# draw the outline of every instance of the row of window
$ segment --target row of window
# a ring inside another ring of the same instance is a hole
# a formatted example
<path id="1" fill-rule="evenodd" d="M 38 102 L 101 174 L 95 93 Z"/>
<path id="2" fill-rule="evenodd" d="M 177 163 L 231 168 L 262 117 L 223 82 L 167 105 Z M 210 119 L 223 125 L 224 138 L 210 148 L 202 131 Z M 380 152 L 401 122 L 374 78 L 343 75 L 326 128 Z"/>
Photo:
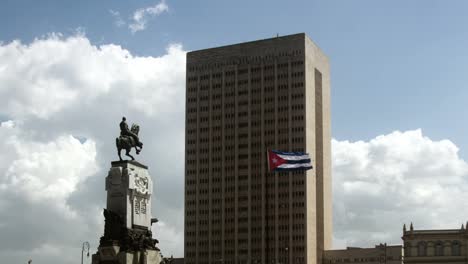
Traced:
<path id="1" fill-rule="evenodd" d="M 187 196 L 196 195 L 196 190 L 192 187 L 196 185 L 187 185 L 188 188 L 187 188 L 186 192 Z M 305 194 L 301 191 L 294 191 L 292 193 L 292 198 L 301 197 Z M 279 198 L 286 198 L 290 197 L 288 192 L 282 193 L 284 192 L 277 193 Z M 255 184 L 251 186 L 251 189 L 256 190 L 261 190 L 261 185 L 259 184 Z M 235 187 L 232 183 L 231 185 L 226 185 L 225 190 L 229 191 L 235 189 Z M 239 189 L 240 191 L 244 191 L 248 189 L 248 185 L 239 185 Z M 208 189 L 199 189 L 198 193 L 201 194 L 209 194 Z M 252 201 L 256 201 L 255 200 L 259 201 L 262 199 L 258 196 L 252 196 Z M 274 184 L 269 184 L 267 185 L 272 185 L 271 187 L 267 186 L 266 186 L 268 190 L 273 189 L 274 189 L 275 184 L 273 183 Z M 273 193 L 266 197 L 269 198 L 274 199 L 276 193 Z M 220 188 L 218 191 L 218 188 L 213 188 L 212 193 L 220 192 Z M 296 204 L 292 206 L 295 207 L 299 207 L 302 205 Z M 287 208 L 290 205 L 286 204 L 283 207 Z"/>
<path id="2" fill-rule="evenodd" d="M 274 92 L 274 85 L 273 87 L 274 76 L 269 76 L 264 78 L 266 82 L 263 90 L 266 93 L 270 92 Z M 224 83 L 226 88 L 225 97 L 229 97 L 236 95 L 233 89 L 235 86 L 235 81 L 227 81 Z M 261 92 L 261 87 L 254 88 L 255 84 L 259 84 L 259 81 L 255 79 L 251 81 L 252 87 L 250 90 L 252 94 L 257 94 Z M 291 88 L 299 88 L 303 87 L 303 82 L 299 79 L 292 82 L 290 85 Z M 288 86 L 287 82 L 280 82 L 278 85 L 278 90 L 287 90 Z M 189 94 L 196 93 L 198 89 L 197 86 L 187 86 L 187 90 Z M 210 90 L 210 85 L 200 85 L 199 88 L 201 92 Z M 222 88 L 222 84 L 212 84 L 212 89 L 215 90 Z M 243 81 L 238 83 L 239 85 L 245 87 L 248 82 Z M 239 95 L 247 95 L 249 90 L 245 90 Z"/>
<path id="3" fill-rule="evenodd" d="M 237 241 L 240 248 L 237 250 L 239 255 L 244 255 L 248 254 L 248 250 L 244 245 L 248 244 L 248 239 L 238 239 Z M 294 246 L 289 248 L 285 247 L 278 247 L 278 251 L 283 254 L 292 250 L 295 252 L 304 252 L 304 246 Z M 236 240 L 231 239 L 224 240 L 224 245 L 234 245 Z M 205 240 L 203 241 L 199 241 L 198 244 L 200 247 L 204 247 L 208 246 L 209 242 Z M 225 249 L 225 255 L 233 255 L 236 250 L 230 249 Z M 189 256 L 195 257 L 196 253 L 195 251 L 190 251 L 190 250 L 186 252 L 186 257 L 191 257 Z M 209 253 L 206 249 L 199 252 L 200 257 L 209 255 Z M 275 247 L 270 247 L 264 250 L 267 252 L 274 253 L 276 249 Z M 213 255 L 221 255 L 222 252 L 219 250 L 214 250 L 210 253 Z M 186 245 L 190 247 L 195 247 L 197 243 L 191 242 L 186 242 Z M 261 252 L 262 248 L 255 248 L 255 252 Z M 393 260 L 393 257 L 389 257 L 388 260 Z M 294 257 L 298 260 L 301 259 L 300 257 Z M 300 263 L 299 260 L 294 263 Z M 274 243 L 273 238 L 271 243 Z M 246 263 L 244 262 L 238 262 L 241 263 Z M 252 248 L 252 253 L 254 250 Z"/>
<path id="4" fill-rule="evenodd" d="M 252 182 L 252 186 L 259 189 L 261 185 L 260 182 L 263 182 L 263 177 L 259 171 L 254 170 L 250 175 Z M 304 180 L 297 178 L 295 178 L 292 182 L 281 180 L 277 183 L 279 188 L 289 188 L 290 183 L 294 186 L 303 186 Z M 220 174 L 216 174 L 211 176 L 211 181 L 213 184 L 220 183 L 222 179 Z M 234 173 L 228 173 L 224 178 L 225 182 L 234 182 L 236 178 L 235 178 Z M 210 182 L 209 181 L 208 175 L 204 175 L 205 177 L 200 177 L 198 181 L 202 184 L 206 184 Z M 237 178 L 239 182 L 248 180 L 248 175 L 240 174 Z M 187 179 L 186 183 L 188 186 L 195 185 L 197 181 L 194 179 Z M 211 167 L 213 173 L 222 171 L 222 167 Z M 224 168 L 225 172 L 231 172 L 234 170 L 234 166 L 228 166 L 230 167 Z M 196 173 L 196 169 L 187 169 L 187 174 L 192 174 Z M 275 182 L 270 183 L 266 183 L 266 187 L 275 187 Z M 200 173 L 209 173 L 209 168 L 203 168 L 203 172 L 199 170 Z M 288 174 L 283 175 L 279 175 L 281 179 L 287 179 Z M 240 169 L 238 173 L 246 173 Z M 191 164 L 194 160 L 189 160 Z M 246 169 L 243 166 L 242 169 Z M 270 174 L 265 176 L 271 176 Z"/>
<path id="5" fill-rule="evenodd" d="M 219 124 L 209 127 L 205 122 L 201 122 L 198 131 L 201 134 L 209 134 L 210 130 L 214 133 L 218 132 L 218 136 L 221 131 L 223 127 Z M 258 121 L 251 121 L 250 126 L 252 129 L 252 136 L 257 137 L 261 136 L 261 132 L 260 128 L 262 123 Z M 286 132 L 288 128 L 287 124 L 289 120 L 287 117 L 281 117 L 281 115 L 278 119 L 278 123 L 284 124 L 278 129 L 278 133 L 282 134 Z M 234 123 L 224 123 L 225 133 L 235 134 L 233 133 L 236 132 L 231 130 L 237 127 Z M 242 120 L 236 124 L 240 131 L 243 127 L 245 132 L 249 126 L 249 122 L 245 120 Z M 297 124 L 291 124 L 293 132 L 303 131 L 303 124 L 300 122 L 295 123 Z M 266 119 L 262 122 L 269 127 L 273 126 L 275 123 L 275 119 Z M 197 129 L 192 126 L 186 131 L 188 135 L 196 134 Z M 275 130 L 271 129 L 265 129 L 264 131 L 265 135 L 275 135 Z M 302 115 L 292 115 L 292 121 L 301 121 L 303 118 L 298 117 Z"/>
<path id="6" fill-rule="evenodd" d="M 294 100 L 300 99 L 301 100 L 303 99 L 304 95 L 303 93 L 292 93 L 291 95 L 291 99 Z M 280 101 L 286 101 L 288 100 L 288 96 L 289 95 L 285 94 L 277 97 L 279 102 Z M 209 101 L 210 97 L 208 96 L 201 96 L 198 101 L 203 103 Z M 253 105 L 257 105 L 261 103 L 260 98 L 252 98 L 251 102 L 252 104 Z M 235 107 L 235 103 L 224 103 L 225 109 L 233 108 Z M 275 97 L 266 97 L 264 100 L 265 103 L 274 102 Z M 197 102 L 197 97 L 190 97 L 187 99 L 188 103 L 193 103 Z M 249 101 L 247 100 L 243 100 L 245 101 L 239 101 L 238 104 L 240 106 L 248 105 Z M 220 99 L 223 96 L 220 94 L 215 94 L 217 95 L 212 95 L 212 100 Z M 238 91 L 238 96 L 244 95 L 248 93 L 247 91 Z M 212 109 L 221 109 L 221 104 L 217 104 L 215 108 Z"/>
<path id="7" fill-rule="evenodd" d="M 196 155 L 197 153 L 197 149 L 192 146 L 187 146 L 187 152 L 186 150 L 187 155 Z M 274 149 L 275 144 L 274 140 L 266 140 L 265 143 L 266 148 L 269 148 Z M 295 152 L 304 152 L 304 148 L 300 146 L 293 146 L 290 150 L 290 151 Z M 257 143 L 253 142 L 252 144 L 252 148 L 259 147 L 261 143 Z M 200 150 L 204 150 L 205 155 L 206 154 L 209 153 L 209 149 L 207 148 L 204 149 L 200 149 L 199 154 L 202 153 L 202 151 Z M 234 149 L 234 147 L 231 148 Z"/>
<path id="8" fill-rule="evenodd" d="M 213 206 L 220 205 L 222 200 L 221 198 L 212 198 L 211 202 Z M 293 202 L 292 205 L 293 208 L 299 208 L 304 207 L 304 202 Z M 263 199 L 259 196 L 251 196 L 251 202 L 253 203 L 261 201 Z M 208 205 L 210 200 L 208 199 L 199 199 L 198 202 L 199 205 Z M 239 203 L 248 201 L 248 196 L 239 196 L 238 199 Z M 198 200 L 187 200 L 186 203 L 189 207 L 191 205 L 195 206 Z M 288 209 L 290 204 L 284 203 L 277 206 L 281 209 Z M 304 218 L 304 213 L 298 213 L 293 215 L 295 219 L 296 218 Z M 224 199 L 226 203 L 232 203 L 234 199 L 233 197 L 228 197 Z M 289 193 L 280 193 L 278 197 L 281 198 L 287 198 L 289 195 Z M 221 188 L 214 188 L 211 193 L 217 193 L 221 191 Z M 236 209 L 233 207 L 226 207 L 228 211 Z M 284 217 L 287 219 L 289 216 L 287 213 Z M 251 188 L 257 190 L 261 188 Z M 270 206 L 274 209 L 275 205 Z M 283 217 L 281 214 L 280 219 Z"/>
<path id="9" fill-rule="evenodd" d="M 198 140 L 194 139 L 188 139 L 187 142 L 187 146 L 193 145 L 200 144 L 209 143 L 210 141 L 213 142 L 221 141 L 222 139 L 220 136 L 216 137 L 217 136 L 211 138 L 205 137 L 200 137 Z M 293 144 L 298 143 L 304 143 L 304 139 L 301 135 L 300 137 L 284 138 L 282 138 L 278 139 L 278 143 L 281 144 L 285 143 L 289 143 L 290 138 Z M 240 140 L 249 138 L 249 134 L 247 133 L 242 133 L 237 135 L 237 138 Z M 228 141 L 233 139 L 236 137 L 233 135 L 224 135 L 226 136 L 224 138 Z M 269 136 L 274 136 L 274 132 L 270 133 L 272 134 L 265 133 L 266 136 L 271 135 Z M 208 153 L 209 150 L 207 149 L 206 153 Z M 200 153 L 204 153 L 205 152 L 200 151 Z M 269 144 L 267 145 L 271 145 L 273 144 Z"/>
<path id="10" fill-rule="evenodd" d="M 447 251 L 451 251 L 446 255 L 459 256 L 460 256 L 461 252 L 461 244 L 459 241 L 455 241 L 451 242 L 450 246 L 445 246 L 443 242 L 441 241 L 436 241 L 433 246 L 434 250 L 434 255 L 437 256 L 445 256 Z M 428 243 L 424 241 L 420 241 L 417 245 L 417 255 L 415 256 L 427 256 L 428 254 Z M 405 250 L 405 256 L 409 257 L 414 256 L 412 251 L 412 247 L 410 243 L 406 242 L 404 250 Z"/>
<path id="11" fill-rule="evenodd" d="M 294 57 L 302 54 L 302 51 L 298 50 L 287 52 L 281 52 L 277 54 L 272 54 L 261 56 L 252 56 L 244 57 L 228 60 L 222 62 L 203 65 L 189 65 L 187 69 L 189 73 L 214 69 L 218 69 L 221 67 L 228 67 L 232 65 L 245 64 L 259 63 L 265 61 L 270 61 L 282 57 Z M 304 65 L 304 60 L 295 60 L 290 62 L 292 67 Z M 288 63 L 284 62 L 282 63 L 278 63 L 277 66 L 279 68 L 287 68 Z M 274 69 L 274 65 L 265 65 L 263 69 L 268 70 Z M 250 70 L 253 72 L 259 72 L 261 69 L 261 67 L 254 67 Z M 243 73 L 241 74 L 245 74 L 247 69 L 242 69 L 238 71 Z M 217 73 L 216 75 L 221 73 Z"/>
<path id="12" fill-rule="evenodd" d="M 354 263 L 373 262 L 385 263 L 388 261 L 402 260 L 402 256 L 395 257 L 393 256 L 386 256 L 388 257 L 382 256 L 375 257 L 355 258 L 336 258 L 328 259 L 324 260 L 324 263 Z"/>
<path id="13" fill-rule="evenodd" d="M 266 74 L 264 76 L 264 81 L 270 81 L 274 80 L 276 75 L 278 80 L 287 79 L 289 78 L 289 72 L 285 71 L 276 74 L 275 76 L 273 71 L 268 71 L 265 73 L 270 73 L 270 75 Z M 304 76 L 304 71 L 294 71 L 290 73 L 292 78 L 298 78 Z M 220 73 L 212 74 L 213 77 L 212 81 L 219 84 L 221 80 L 222 75 Z M 186 78 L 190 86 L 198 81 L 197 76 L 194 76 Z M 202 81 L 210 80 L 210 75 L 202 75 L 198 78 L 201 83 L 207 83 Z M 226 79 L 234 80 L 234 78 L 227 78 L 235 75 L 234 70 L 225 72 Z M 259 74 L 258 76 L 252 75 L 251 82 L 257 83 L 261 81 Z M 239 78 L 238 81 L 239 84 L 248 84 L 248 79 Z M 238 71 L 238 77 L 246 73 L 247 73 L 247 69 L 242 69 Z"/>

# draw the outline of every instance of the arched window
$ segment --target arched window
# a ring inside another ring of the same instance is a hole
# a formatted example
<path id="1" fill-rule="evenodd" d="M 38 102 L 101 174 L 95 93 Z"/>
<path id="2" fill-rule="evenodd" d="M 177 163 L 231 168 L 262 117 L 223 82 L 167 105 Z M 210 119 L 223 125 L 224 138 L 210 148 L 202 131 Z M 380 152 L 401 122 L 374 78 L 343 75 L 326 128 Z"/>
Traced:
<path id="1" fill-rule="evenodd" d="M 411 243 L 407 242 L 404 245 L 404 254 L 406 257 L 410 257 L 411 255 Z"/>
<path id="2" fill-rule="evenodd" d="M 444 254 L 444 250 L 443 243 L 441 241 L 437 241 L 435 244 L 435 256 L 443 256 Z"/>
<path id="3" fill-rule="evenodd" d="M 459 241 L 453 241 L 452 244 L 452 255 L 455 256 L 460 256 L 461 254 L 461 249 L 460 251 L 461 246 Z"/>
<path id="4" fill-rule="evenodd" d="M 418 243 L 418 256 L 426 256 L 427 252 L 426 254 L 426 243 L 422 241 Z"/>

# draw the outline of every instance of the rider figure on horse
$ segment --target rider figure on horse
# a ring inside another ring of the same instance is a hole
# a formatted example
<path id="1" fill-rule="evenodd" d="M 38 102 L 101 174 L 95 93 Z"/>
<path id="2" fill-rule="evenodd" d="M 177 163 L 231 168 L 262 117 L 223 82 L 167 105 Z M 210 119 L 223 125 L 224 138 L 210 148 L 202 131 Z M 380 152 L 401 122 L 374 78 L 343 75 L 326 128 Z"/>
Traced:
<path id="1" fill-rule="evenodd" d="M 139 137 L 129 129 L 128 125 L 126 122 L 126 118 L 124 117 L 122 117 L 122 121 L 120 123 L 120 128 L 121 132 L 120 133 L 121 136 L 126 136 L 130 137 L 134 139 L 135 145 L 139 145 L 140 141 L 139 142 Z"/>

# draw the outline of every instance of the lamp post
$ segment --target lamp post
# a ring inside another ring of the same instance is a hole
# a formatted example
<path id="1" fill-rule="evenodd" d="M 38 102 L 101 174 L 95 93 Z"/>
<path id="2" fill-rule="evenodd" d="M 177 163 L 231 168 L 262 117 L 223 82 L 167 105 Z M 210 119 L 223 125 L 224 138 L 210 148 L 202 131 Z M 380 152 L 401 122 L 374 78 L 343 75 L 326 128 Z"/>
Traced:
<path id="1" fill-rule="evenodd" d="M 387 262 L 387 243 L 385 243 L 384 246 L 384 254 L 385 262 L 384 263 L 386 264 Z"/>
<path id="2" fill-rule="evenodd" d="M 387 262 L 387 243 L 382 244 L 381 242 L 380 244 L 380 248 L 384 251 L 383 254 L 383 259 L 381 254 L 380 263 L 384 263 L 386 264 Z"/>
<path id="3" fill-rule="evenodd" d="M 83 242 L 82 247 L 81 260 L 81 264 L 83 264 L 83 255 L 86 249 L 88 259 L 89 257 L 89 252 L 90 246 L 89 242 L 85 241 L 87 242 Z"/>

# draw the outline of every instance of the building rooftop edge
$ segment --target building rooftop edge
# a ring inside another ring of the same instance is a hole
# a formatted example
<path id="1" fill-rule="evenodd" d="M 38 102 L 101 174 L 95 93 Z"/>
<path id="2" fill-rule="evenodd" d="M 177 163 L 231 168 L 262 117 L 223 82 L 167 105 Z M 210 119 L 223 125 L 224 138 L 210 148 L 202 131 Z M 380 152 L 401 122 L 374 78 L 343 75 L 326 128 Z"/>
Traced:
<path id="1" fill-rule="evenodd" d="M 357 250 L 355 251 L 364 250 L 373 250 L 380 249 L 382 248 L 378 245 L 377 245 L 373 247 L 347 247 L 343 249 L 331 249 L 325 250 L 326 252 L 339 251 L 350 251 Z M 386 247 L 387 249 L 394 248 L 401 248 L 404 246 L 402 245 L 387 245 Z"/>
<path id="2" fill-rule="evenodd" d="M 231 47 L 244 44 L 251 44 L 253 43 L 267 41 L 277 39 L 286 38 L 296 36 L 303 36 L 305 41 L 307 39 L 316 46 L 327 59 L 328 59 L 328 57 L 318 45 L 304 32 L 300 32 L 302 33 L 298 33 L 280 36 L 269 38 L 260 39 L 251 41 L 240 42 L 238 43 L 219 46 L 208 48 L 191 51 L 187 52 L 187 56 L 191 54 L 213 50 Z"/>
<path id="3" fill-rule="evenodd" d="M 306 36 L 306 35 L 303 31 L 302 33 L 298 33 L 287 35 L 269 38 L 260 39 L 251 41 L 247 41 L 234 44 L 231 44 L 219 46 L 208 48 L 191 51 L 186 54 L 188 54 L 202 52 L 209 51 L 209 50 L 225 48 L 238 45 L 245 44 L 249 44 L 257 42 L 261 42 L 275 39 L 279 38 L 283 38 L 302 35 Z"/>
<path id="4" fill-rule="evenodd" d="M 444 233 L 446 234 L 447 232 L 452 233 L 462 233 L 466 232 L 465 229 L 435 229 L 431 230 L 408 230 L 403 233 L 406 234 L 429 234 Z"/>

